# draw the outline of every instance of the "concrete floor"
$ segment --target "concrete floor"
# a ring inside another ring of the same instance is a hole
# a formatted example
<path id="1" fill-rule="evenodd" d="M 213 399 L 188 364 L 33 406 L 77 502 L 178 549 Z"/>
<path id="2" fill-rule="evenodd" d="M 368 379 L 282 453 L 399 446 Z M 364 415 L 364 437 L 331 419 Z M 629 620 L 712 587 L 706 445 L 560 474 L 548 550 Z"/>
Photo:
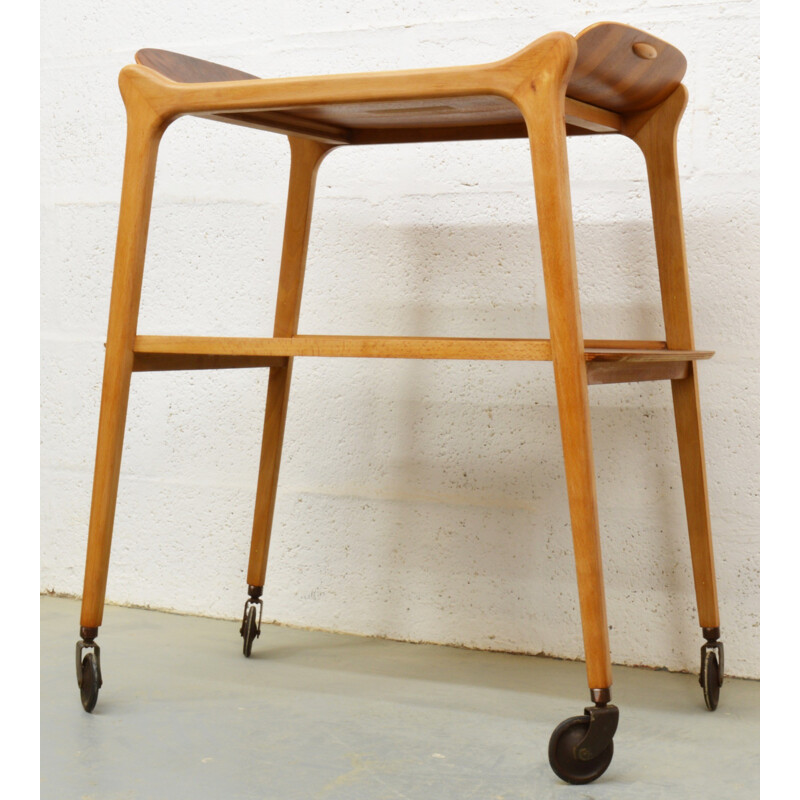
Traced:
<path id="1" fill-rule="evenodd" d="M 707 713 L 696 677 L 642 669 L 615 668 L 614 702 L 622 709 L 613 761 L 607 773 L 591 786 L 568 786 L 552 775 L 546 755 L 551 729 L 564 718 L 581 713 L 587 697 L 583 663 L 389 641 L 265 626 L 249 660 L 243 658 L 237 623 L 108 606 L 100 638 L 104 683 L 94 714 L 82 711 L 73 666 L 79 614 L 78 601 L 46 597 L 41 602 L 41 796 L 42 800 L 239 800 L 394 800 L 465 800 L 572 799 L 757 798 L 759 790 L 759 683 L 727 679 L 718 711 Z"/>

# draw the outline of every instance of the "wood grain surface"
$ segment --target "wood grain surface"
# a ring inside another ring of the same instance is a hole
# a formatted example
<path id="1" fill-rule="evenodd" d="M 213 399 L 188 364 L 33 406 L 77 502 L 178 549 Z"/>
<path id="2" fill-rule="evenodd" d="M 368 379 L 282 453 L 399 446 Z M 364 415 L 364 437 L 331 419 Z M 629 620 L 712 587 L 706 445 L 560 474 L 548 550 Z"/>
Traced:
<path id="1" fill-rule="evenodd" d="M 521 112 L 510 92 L 499 89 L 511 72 L 531 82 L 539 77 L 526 68 L 537 42 L 499 62 L 468 67 L 263 80 L 246 72 L 166 50 L 144 49 L 136 52 L 136 63 L 177 84 L 205 86 L 218 98 L 211 85 L 220 84 L 229 92 L 235 83 L 262 87 L 263 107 L 215 108 L 214 102 L 186 111 L 227 122 L 316 139 L 323 142 L 369 144 L 417 141 L 492 138 L 520 138 L 528 135 Z M 677 87 L 686 69 L 686 60 L 676 48 L 649 34 L 626 25 L 603 22 L 589 27 L 576 36 L 577 54 L 565 91 L 567 133 L 584 135 L 619 131 L 623 123 L 618 115 L 655 107 Z M 357 91 L 341 96 L 341 86 L 357 86 Z M 303 90 L 311 86 L 316 89 L 316 100 Z M 168 84 L 161 91 L 171 91 Z"/>

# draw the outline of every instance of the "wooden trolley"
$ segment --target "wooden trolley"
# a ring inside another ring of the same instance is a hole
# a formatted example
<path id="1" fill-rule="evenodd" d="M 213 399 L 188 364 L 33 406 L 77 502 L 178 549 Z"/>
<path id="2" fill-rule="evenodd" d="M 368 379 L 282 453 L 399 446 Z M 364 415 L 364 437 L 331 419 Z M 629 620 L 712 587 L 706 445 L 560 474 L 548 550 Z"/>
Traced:
<path id="1" fill-rule="evenodd" d="M 707 643 L 702 647 L 700 679 L 708 708 L 716 708 L 723 671 L 696 364 L 713 353 L 695 350 L 676 156 L 677 129 L 687 101 L 684 57 L 676 48 L 644 32 L 617 23 L 599 23 L 576 35 L 549 33 L 507 59 L 478 66 L 263 80 L 244 72 L 161 50 L 144 49 L 120 72 L 120 87 L 127 111 L 127 144 L 109 319 L 83 597 L 76 665 L 84 709 L 93 710 L 102 683 L 97 638 L 102 619 L 131 374 L 136 371 L 266 367 L 270 370 L 248 574 L 248 595 L 241 631 L 247 656 L 258 633 L 293 360 L 303 356 L 529 360 L 553 362 L 577 573 L 587 673 L 592 705 L 556 728 L 550 741 L 549 760 L 558 777 L 573 783 L 587 783 L 602 775 L 611 760 L 619 710 L 610 703 L 611 673 L 587 387 L 592 384 L 671 380 L 700 627 Z M 550 339 L 475 339 L 297 335 L 297 329 L 316 174 L 324 156 L 336 147 L 366 144 L 489 139 L 529 138 L 550 333 Z M 137 335 L 137 321 L 159 139 L 171 122 L 185 114 L 286 134 L 291 147 L 291 170 L 273 338 L 236 338 Z M 666 341 L 585 341 L 582 334 L 565 136 L 617 133 L 632 138 L 644 153 L 650 190 Z"/>

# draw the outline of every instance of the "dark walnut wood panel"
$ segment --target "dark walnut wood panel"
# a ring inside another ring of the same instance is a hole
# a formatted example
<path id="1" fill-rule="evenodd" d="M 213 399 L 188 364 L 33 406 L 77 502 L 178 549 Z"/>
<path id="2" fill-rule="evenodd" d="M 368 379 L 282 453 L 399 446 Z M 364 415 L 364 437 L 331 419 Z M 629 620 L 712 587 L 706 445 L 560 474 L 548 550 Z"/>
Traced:
<path id="1" fill-rule="evenodd" d="M 599 23 L 583 30 L 576 38 L 578 42 L 578 56 L 567 90 L 568 96 L 615 112 L 632 112 L 654 107 L 672 93 L 680 83 L 686 71 L 686 59 L 680 51 L 671 45 L 641 30 L 617 23 Z"/>
<path id="2" fill-rule="evenodd" d="M 483 93 L 460 96 L 389 100 L 372 99 L 361 102 L 315 103 L 212 115 L 224 121 L 338 143 L 364 144 L 415 141 L 426 141 L 425 132 L 432 131 L 432 140 L 527 137 L 527 130 L 518 106 L 497 94 Z M 678 49 L 640 30 L 616 23 L 598 23 L 577 35 L 578 55 L 567 89 L 566 124 L 570 136 L 621 131 L 623 121 L 617 114 L 644 110 L 657 104 L 677 87 L 685 71 L 686 61 Z M 136 61 L 171 80 L 185 84 L 259 80 L 257 75 L 165 50 L 143 49 L 136 54 Z M 388 77 L 395 73 L 374 73 Z"/>
<path id="3" fill-rule="evenodd" d="M 184 83 L 198 83 L 247 80 L 259 80 L 259 77 L 246 72 L 197 58 L 161 49 L 144 48 L 138 51 L 135 55 L 136 63 L 153 69 L 173 81 Z"/>
<path id="4" fill-rule="evenodd" d="M 587 362 L 587 377 L 589 385 L 598 385 L 639 382 L 659 380 L 677 380 L 686 378 L 689 373 L 689 361 L 640 362 L 622 361 L 604 361 L 596 360 Z"/>
<path id="5" fill-rule="evenodd" d="M 522 123 L 521 113 L 513 103 L 499 96 L 485 95 L 447 98 L 421 99 L 405 101 L 386 101 L 295 107 L 290 110 L 299 117 L 324 123 L 357 129 L 363 128 L 372 130 L 476 125 Z"/>
<path id="6" fill-rule="evenodd" d="M 284 367 L 288 364 L 288 359 L 284 357 L 262 356 L 231 356 L 219 355 L 156 353 L 134 353 L 133 372 L 152 372 L 182 370 L 209 370 L 224 369 Z"/>

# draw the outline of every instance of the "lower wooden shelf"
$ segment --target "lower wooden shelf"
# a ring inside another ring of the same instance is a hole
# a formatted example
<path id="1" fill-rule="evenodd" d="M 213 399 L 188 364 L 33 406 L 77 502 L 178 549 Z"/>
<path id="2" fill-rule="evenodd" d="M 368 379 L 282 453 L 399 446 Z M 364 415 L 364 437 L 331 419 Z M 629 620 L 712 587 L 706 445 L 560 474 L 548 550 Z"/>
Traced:
<path id="1" fill-rule="evenodd" d="M 202 337 L 180 336 L 137 336 L 134 345 L 134 371 L 191 370 L 283 366 L 290 357 L 344 357 L 540 361 L 553 360 L 550 339 L 491 339 L 426 337 L 316 336 L 298 336 L 284 338 Z M 585 351 L 589 384 L 685 378 L 691 362 L 712 357 L 713 352 L 697 350 L 669 350 L 662 341 L 614 340 L 585 340 Z"/>

